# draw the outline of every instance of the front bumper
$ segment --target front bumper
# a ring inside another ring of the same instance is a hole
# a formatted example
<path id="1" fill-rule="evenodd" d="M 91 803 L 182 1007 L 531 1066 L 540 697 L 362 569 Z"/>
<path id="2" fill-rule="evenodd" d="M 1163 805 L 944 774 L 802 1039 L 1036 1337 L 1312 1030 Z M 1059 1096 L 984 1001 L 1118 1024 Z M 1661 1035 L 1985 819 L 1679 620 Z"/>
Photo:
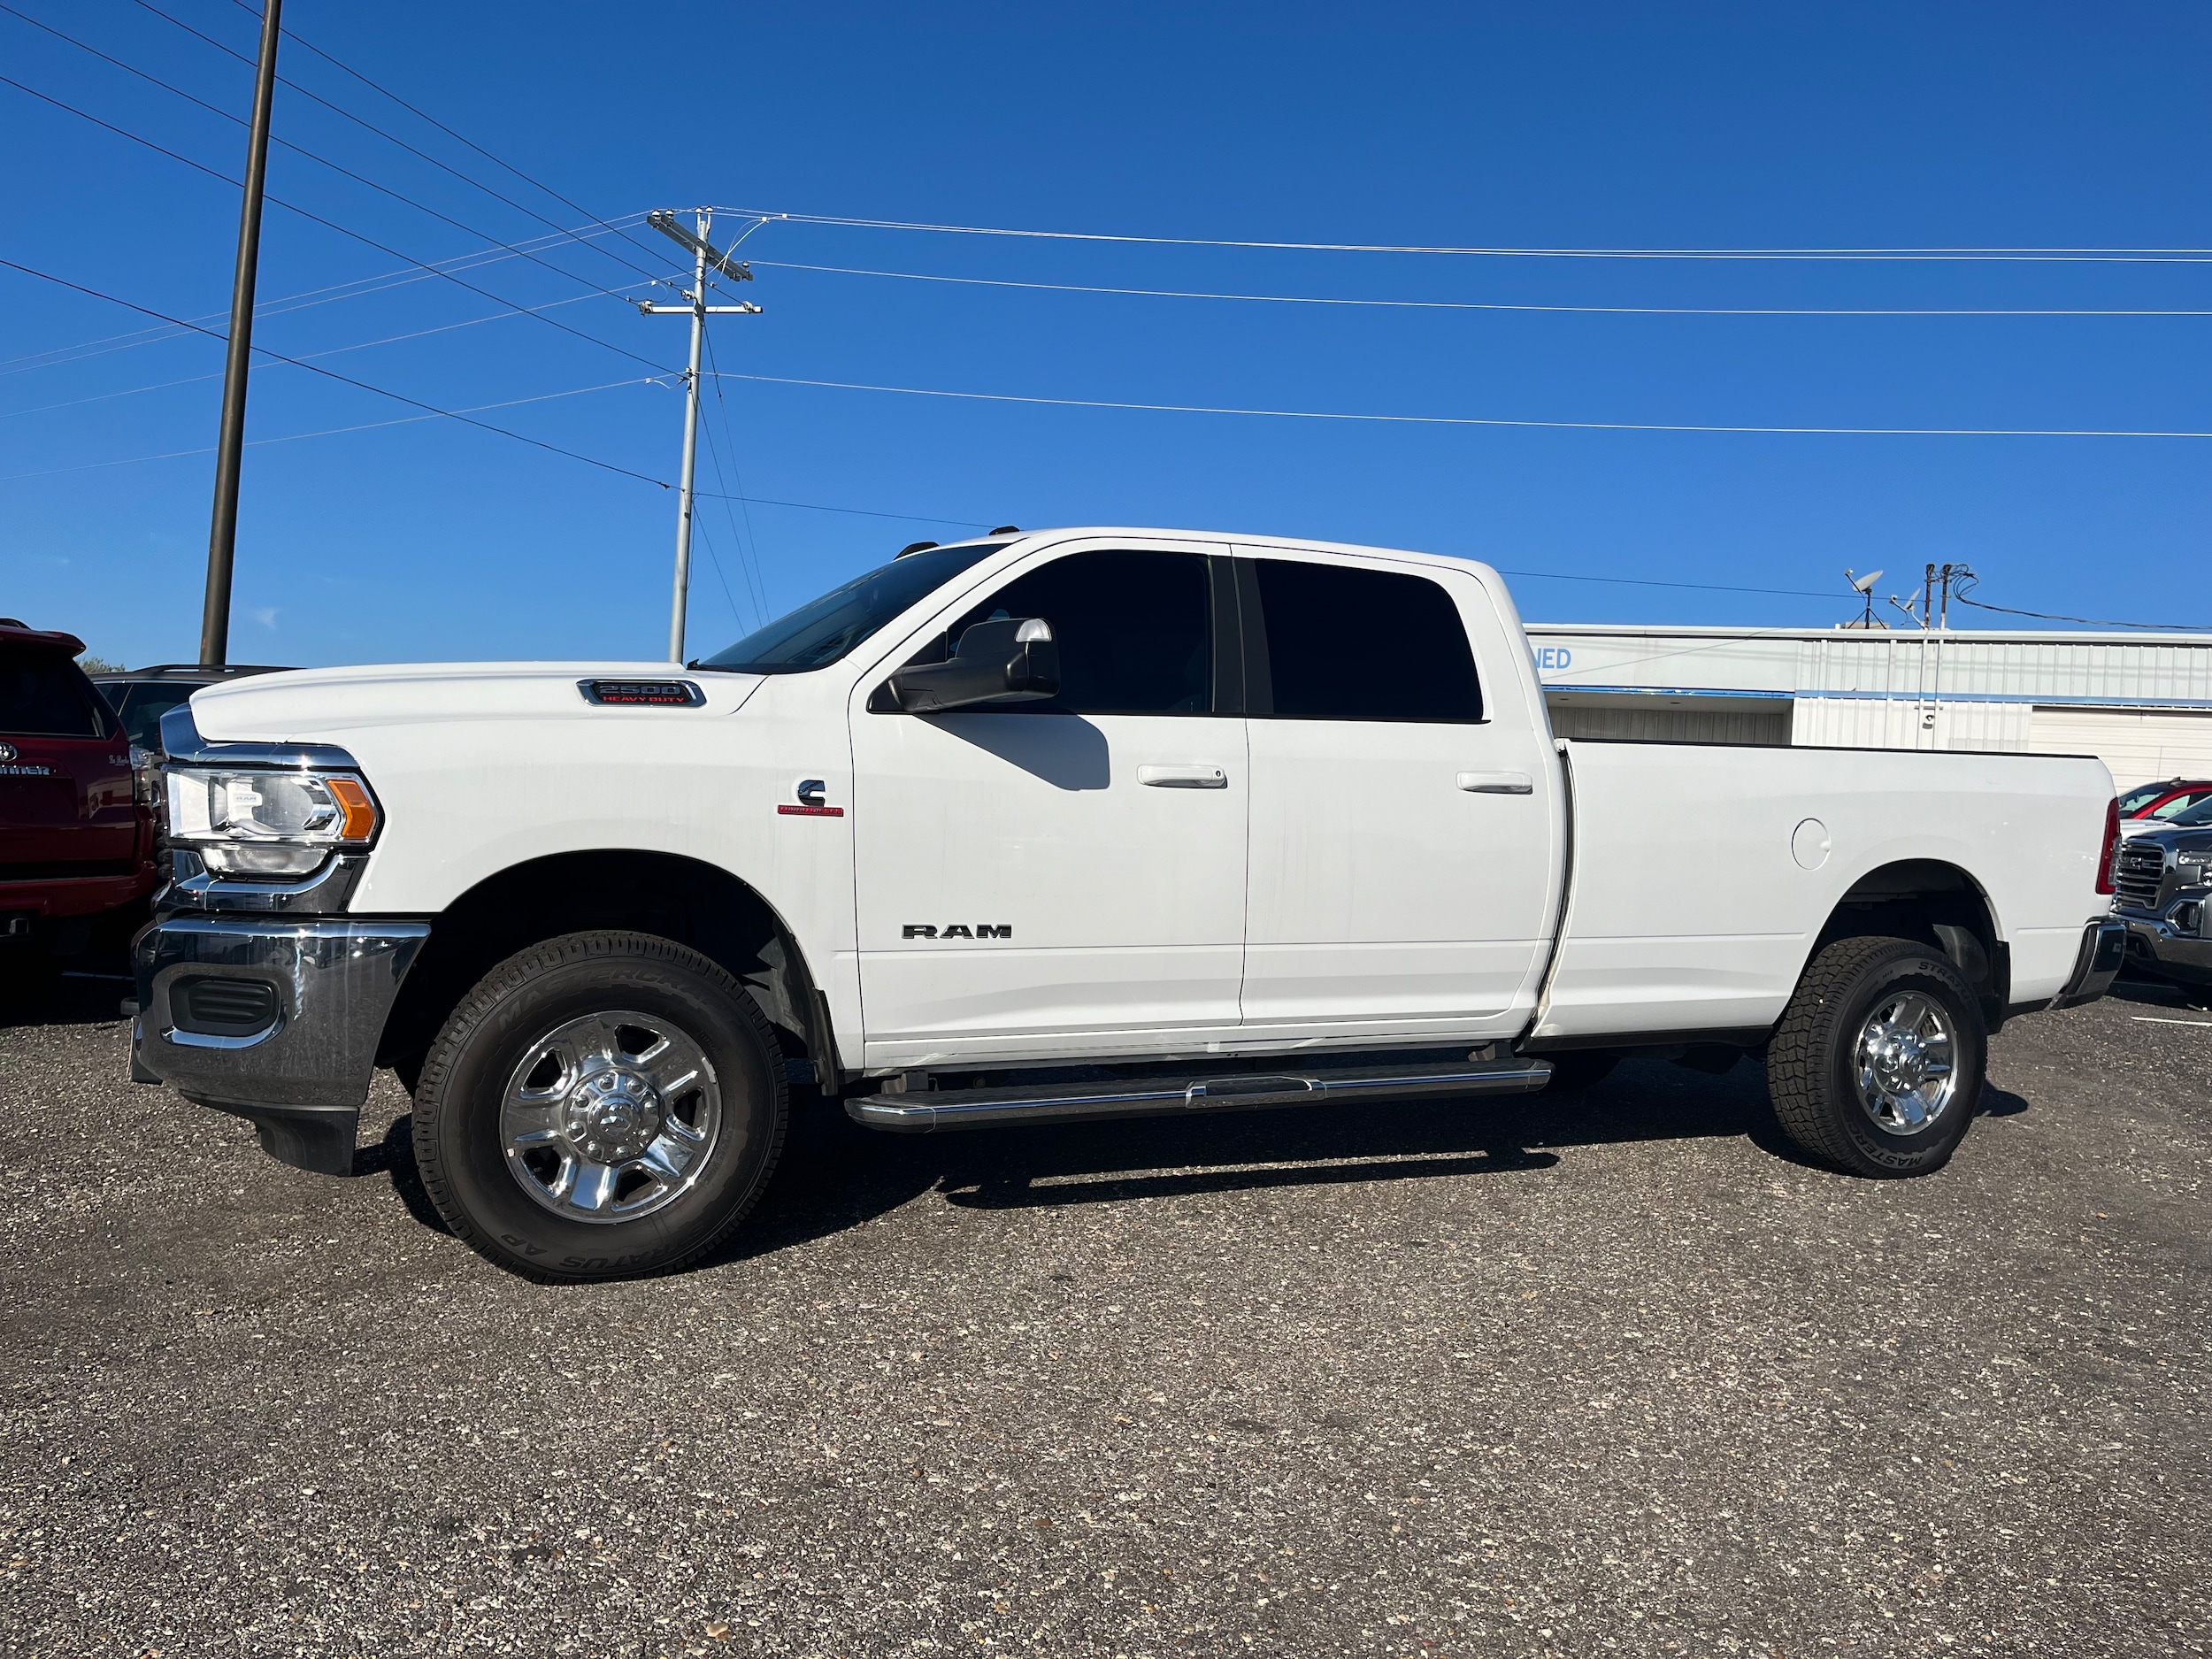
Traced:
<path id="1" fill-rule="evenodd" d="M 2193 888 L 2183 891 L 2161 910 L 2123 910 L 2116 917 L 2127 930 L 2129 956 L 2152 964 L 2177 978 L 2194 983 L 2212 982 L 2212 937 L 2184 929 L 2183 921 L 2193 920 L 2200 930 L 2212 914 L 2212 889 Z"/>
<path id="2" fill-rule="evenodd" d="M 132 949 L 140 1010 L 134 1033 L 133 1075 L 166 1081 L 192 1101 L 253 1120 L 265 1148 L 283 1162 L 331 1174 L 349 1171 L 360 1107 L 367 1096 L 379 1040 L 400 987 L 431 931 L 426 923 L 375 918 L 173 914 L 141 931 Z M 237 982 L 221 997 L 224 1007 L 266 1008 L 266 1018 L 211 1022 L 197 1011 L 208 980 Z"/>

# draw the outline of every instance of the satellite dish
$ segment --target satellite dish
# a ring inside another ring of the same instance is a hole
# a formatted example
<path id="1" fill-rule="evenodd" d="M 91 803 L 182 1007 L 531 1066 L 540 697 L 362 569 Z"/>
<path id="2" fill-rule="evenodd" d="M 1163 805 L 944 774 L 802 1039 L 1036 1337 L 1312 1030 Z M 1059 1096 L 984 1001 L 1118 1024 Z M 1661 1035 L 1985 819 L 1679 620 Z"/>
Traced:
<path id="1" fill-rule="evenodd" d="M 1847 575 L 1855 591 L 1867 595 L 1884 573 L 1882 570 L 1876 570 L 1862 579 L 1857 576 L 1847 566 Z"/>

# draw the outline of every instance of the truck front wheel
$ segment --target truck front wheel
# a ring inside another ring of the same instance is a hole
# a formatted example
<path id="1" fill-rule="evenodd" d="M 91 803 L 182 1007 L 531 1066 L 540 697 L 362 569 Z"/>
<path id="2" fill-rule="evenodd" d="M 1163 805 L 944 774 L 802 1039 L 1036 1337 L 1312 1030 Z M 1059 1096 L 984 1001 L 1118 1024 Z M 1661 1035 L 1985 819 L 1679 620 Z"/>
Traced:
<path id="1" fill-rule="evenodd" d="M 1926 1174 L 1942 1167 L 1965 1134 L 1978 1104 L 1985 1068 L 1986 1038 L 1977 997 L 1945 955 L 1932 946 L 1900 937 L 1855 937 L 1834 941 L 1810 963 L 1769 1045 L 1767 1067 L 1770 1097 L 1783 1131 L 1814 1159 L 1844 1172 L 1880 1179 Z"/>
<path id="2" fill-rule="evenodd" d="M 425 1058 L 416 1094 L 412 1139 L 424 1187 L 462 1240 L 496 1263 L 541 1280 L 572 1281 L 626 1278 L 678 1268 L 712 1250 L 756 1204 L 782 1148 L 787 1113 L 783 1064 L 759 1009 L 731 975 L 696 951 L 653 935 L 603 931 L 568 935 L 532 947 L 496 966 L 463 999 Z"/>

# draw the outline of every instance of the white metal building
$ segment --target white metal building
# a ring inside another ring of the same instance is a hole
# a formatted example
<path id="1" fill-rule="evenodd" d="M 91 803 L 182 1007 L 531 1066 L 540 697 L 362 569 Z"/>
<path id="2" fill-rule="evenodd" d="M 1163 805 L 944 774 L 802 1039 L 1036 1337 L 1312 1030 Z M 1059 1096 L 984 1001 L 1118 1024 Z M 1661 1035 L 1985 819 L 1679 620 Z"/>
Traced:
<path id="1" fill-rule="evenodd" d="M 2212 777 L 2212 634 L 2146 637 L 2109 634 L 1532 625 L 1528 630 L 1555 728 L 1561 736 L 2089 754 L 2103 757 L 2120 787 L 2170 776 Z"/>

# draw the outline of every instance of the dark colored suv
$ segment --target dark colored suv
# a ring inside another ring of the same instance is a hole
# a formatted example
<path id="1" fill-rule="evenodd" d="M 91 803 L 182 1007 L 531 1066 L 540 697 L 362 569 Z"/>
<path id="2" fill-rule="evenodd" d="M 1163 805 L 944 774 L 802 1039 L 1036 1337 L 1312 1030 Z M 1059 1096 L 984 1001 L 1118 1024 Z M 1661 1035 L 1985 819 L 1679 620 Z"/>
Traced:
<path id="1" fill-rule="evenodd" d="M 120 719 L 133 747 L 153 754 L 160 750 L 159 726 L 161 717 L 206 686 L 223 683 L 242 677 L 282 671 L 274 667 L 246 665 L 163 664 L 134 670 L 104 672 L 94 676 L 94 682 Z"/>
<path id="2" fill-rule="evenodd" d="M 73 660 L 84 647 L 75 636 L 0 618 L 0 980 L 15 995 L 44 980 L 60 957 L 81 955 L 108 933 L 120 936 L 134 925 L 156 879 L 153 813 L 134 777 L 127 735 L 111 708 Z"/>

